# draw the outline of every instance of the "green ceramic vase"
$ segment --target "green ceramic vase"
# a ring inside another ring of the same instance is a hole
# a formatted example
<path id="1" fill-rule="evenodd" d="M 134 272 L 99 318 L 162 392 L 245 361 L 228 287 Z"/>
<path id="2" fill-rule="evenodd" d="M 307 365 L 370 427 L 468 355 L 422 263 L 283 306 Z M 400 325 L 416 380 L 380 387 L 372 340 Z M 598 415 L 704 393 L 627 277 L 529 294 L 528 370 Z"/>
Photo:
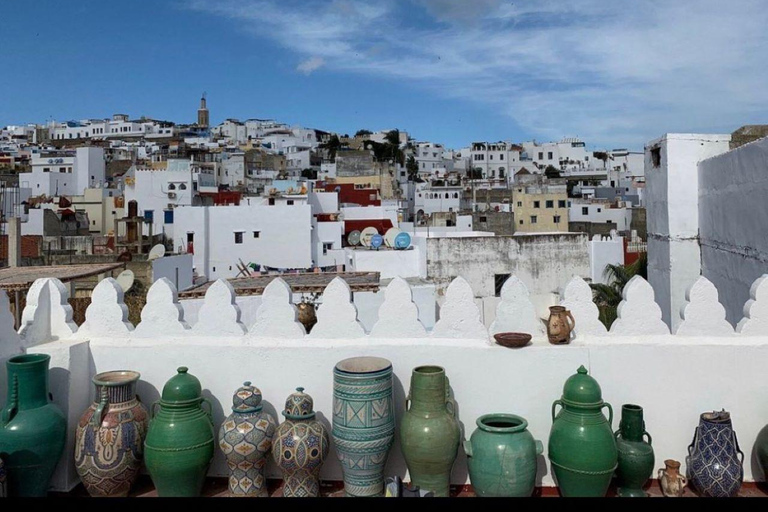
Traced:
<path id="1" fill-rule="evenodd" d="M 535 440 L 527 429 L 528 423 L 524 418 L 510 414 L 488 414 L 477 419 L 477 428 L 471 436 L 470 440 L 463 443 L 467 457 L 469 474 L 472 486 L 478 497 L 529 497 L 533 493 L 537 469 L 537 456 L 542 454 L 543 448 L 541 441 Z"/>
<path id="2" fill-rule="evenodd" d="M 618 456 L 616 444 L 611 427 L 613 415 L 611 405 L 603 401 L 600 386 L 587 372 L 585 367 L 581 366 L 575 375 L 571 376 L 565 383 L 562 398 L 554 402 L 552 406 L 553 423 L 549 439 L 548 454 L 554 476 L 563 497 L 600 497 L 605 496 L 617 465 Z M 604 406 L 608 408 L 609 416 L 607 420 L 601 411 Z M 559 404 L 562 408 L 556 416 L 555 413 Z"/>
<path id="3" fill-rule="evenodd" d="M 202 389 L 199 380 L 188 372 L 187 367 L 180 367 L 177 374 L 165 384 L 159 404 L 159 410 L 155 414 L 156 401 L 151 408 L 151 419 L 145 443 L 144 460 L 159 496 L 164 497 L 195 497 L 200 495 L 207 471 L 214 454 L 214 429 L 210 412 L 201 408 L 204 401 L 210 408 L 210 402 L 201 396 Z"/>
<path id="4" fill-rule="evenodd" d="M 615 433 L 618 455 L 618 466 L 616 471 L 617 485 L 618 489 L 617 494 L 621 497 L 648 497 L 643 488 L 653 472 L 655 460 L 651 436 L 645 430 L 645 424 L 643 418 L 643 408 L 637 405 L 625 404 L 622 408 L 622 417 L 619 429 Z M 643 439 L 645 435 L 648 439 L 647 442 Z"/>
<path id="5" fill-rule="evenodd" d="M 49 400 L 49 368 L 50 356 L 46 354 L 26 354 L 10 358 L 6 363 L 8 378 L 8 397 L 6 405 L 0 414 L 0 449 L 7 473 L 7 487 L 9 496 L 32 497 L 45 497 L 56 466 L 63 452 L 66 439 L 66 420 L 60 409 Z"/>
<path id="6" fill-rule="evenodd" d="M 412 371 L 410 393 L 406 400 L 406 412 L 401 423 L 401 447 L 410 475 L 411 483 L 418 486 L 422 491 L 433 491 L 435 496 L 449 497 L 449 485 L 451 468 L 457 456 L 460 439 L 460 430 L 459 423 L 455 416 L 455 404 L 449 393 L 449 383 L 443 368 L 436 366 L 419 366 Z"/>

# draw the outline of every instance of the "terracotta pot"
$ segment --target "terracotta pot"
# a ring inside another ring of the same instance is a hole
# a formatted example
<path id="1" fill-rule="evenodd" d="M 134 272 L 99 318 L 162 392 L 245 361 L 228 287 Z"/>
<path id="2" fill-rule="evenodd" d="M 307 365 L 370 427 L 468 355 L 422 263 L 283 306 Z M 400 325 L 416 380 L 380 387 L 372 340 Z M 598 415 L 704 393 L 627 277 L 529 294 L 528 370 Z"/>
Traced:
<path id="1" fill-rule="evenodd" d="M 672 459 L 668 459 L 664 461 L 666 467 L 658 470 L 658 477 L 663 495 L 666 497 L 682 497 L 687 483 L 687 479 L 679 473 L 680 462 Z"/>
<path id="2" fill-rule="evenodd" d="M 575 320 L 570 311 L 562 306 L 549 306 L 550 314 L 547 324 L 547 332 L 550 343 L 555 344 L 562 344 L 569 343 L 571 334 L 575 326 Z"/>

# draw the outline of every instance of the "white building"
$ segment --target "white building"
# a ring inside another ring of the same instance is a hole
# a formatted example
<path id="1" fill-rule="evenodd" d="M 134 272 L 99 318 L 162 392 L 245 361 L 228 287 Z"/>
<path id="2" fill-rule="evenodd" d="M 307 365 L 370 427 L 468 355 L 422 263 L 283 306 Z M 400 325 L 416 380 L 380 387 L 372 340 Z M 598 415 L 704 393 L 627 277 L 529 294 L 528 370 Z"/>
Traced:
<path id="1" fill-rule="evenodd" d="M 413 211 L 417 218 L 425 214 L 430 215 L 437 212 L 459 212 L 463 190 L 461 186 L 453 186 L 435 187 L 428 184 L 417 184 L 414 196 L 414 202 Z"/>
<path id="2" fill-rule="evenodd" d="M 309 269 L 312 265 L 312 207 L 307 204 L 250 205 L 242 204 L 238 206 L 183 206 L 175 209 L 174 220 L 174 247 L 188 248 L 192 244 L 194 255 L 194 265 L 197 275 L 204 276 L 209 280 L 235 277 L 238 273 L 237 264 L 241 261 L 247 265 L 252 263 L 270 268 L 291 269 Z"/>
<path id="3" fill-rule="evenodd" d="M 419 173 L 428 174 L 433 174 L 433 171 L 445 168 L 443 158 L 444 148 L 442 144 L 427 142 L 420 142 L 415 144 L 414 153 L 414 158 L 419 167 Z"/>
<path id="4" fill-rule="evenodd" d="M 623 207 L 619 208 L 613 206 L 610 202 L 596 201 L 582 201 L 574 199 L 569 199 L 569 222 L 613 223 L 616 223 L 616 230 L 620 232 L 629 232 L 632 218 L 632 209 Z"/>
<path id="5" fill-rule="evenodd" d="M 235 152 L 221 152 L 221 164 L 218 170 L 218 183 L 224 185 L 231 187 L 244 187 L 246 182 L 245 177 L 245 153 L 240 150 Z"/>
<path id="6" fill-rule="evenodd" d="M 55 154 L 45 154 L 39 153 L 33 154 L 31 162 L 32 171 L 27 173 L 19 173 L 19 180 L 21 188 L 30 188 L 32 196 L 64 196 L 83 195 L 85 189 L 99 187 L 105 183 L 105 169 L 104 150 L 100 147 L 81 147 L 72 152 L 59 152 Z"/>
<path id="7" fill-rule="evenodd" d="M 506 184 L 522 166 L 520 161 L 521 155 L 521 147 L 507 142 L 497 142 L 493 143 L 485 142 L 475 142 L 471 144 L 469 151 L 470 160 L 469 164 L 471 169 L 475 170 L 479 169 L 481 173 L 482 178 L 488 180 L 497 180 Z M 466 151 L 464 149 L 462 156 Z"/>

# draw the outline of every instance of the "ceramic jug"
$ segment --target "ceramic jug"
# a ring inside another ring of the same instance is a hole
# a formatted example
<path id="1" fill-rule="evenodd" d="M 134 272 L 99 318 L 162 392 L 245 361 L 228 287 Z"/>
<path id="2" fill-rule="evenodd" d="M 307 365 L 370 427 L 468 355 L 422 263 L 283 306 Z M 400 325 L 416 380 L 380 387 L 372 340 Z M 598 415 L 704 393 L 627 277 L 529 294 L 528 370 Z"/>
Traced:
<path id="1" fill-rule="evenodd" d="M 457 456 L 460 439 L 460 427 L 455 415 L 455 404 L 449 393 L 449 386 L 444 368 L 437 366 L 419 366 L 412 371 L 410 391 L 406 401 L 406 411 L 401 423 L 401 447 L 411 478 L 411 483 L 426 491 L 433 491 L 436 497 L 449 497 L 449 484 L 451 468 Z"/>
<path id="2" fill-rule="evenodd" d="M 97 374 L 92 380 L 96 389 L 95 400 L 80 418 L 76 432 L 75 455 L 75 465 L 82 482 L 91 496 L 102 497 L 123 497 L 127 496 L 140 471 L 143 462 L 144 442 L 148 426 L 148 413 L 136 396 L 136 386 L 141 374 L 133 371 L 113 371 Z"/>
<path id="3" fill-rule="evenodd" d="M 689 454 L 686 460 L 688 479 L 700 494 L 706 497 L 732 497 L 737 495 L 743 480 L 743 465 L 744 455 L 739 447 L 735 432 L 732 427 L 730 413 L 724 411 L 718 412 L 704 413 L 700 415 L 700 422 L 695 431 L 693 440 L 688 449 Z"/>
<path id="4" fill-rule="evenodd" d="M 476 422 L 477 428 L 472 434 L 469 440 L 464 442 L 469 474 L 472 486 L 478 497 L 530 497 L 534 490 L 537 467 L 537 456 L 543 453 L 543 445 L 527 430 L 528 422 L 518 415 L 498 413 L 481 416 Z"/>
<path id="5" fill-rule="evenodd" d="M 188 372 L 187 367 L 179 367 L 176 375 L 165 384 L 160 401 L 154 403 L 150 411 L 152 416 L 145 443 L 145 464 L 160 497 L 197 497 L 201 493 L 207 471 L 213 457 L 215 448 L 214 429 L 210 412 L 203 409 L 202 404 L 206 403 L 210 407 L 210 402 L 203 398 L 200 381 Z M 159 411 L 154 413 L 159 402 Z"/>
<path id="6" fill-rule="evenodd" d="M 569 343 L 571 334 L 575 326 L 575 320 L 570 311 L 562 306 L 549 306 L 550 314 L 547 324 L 547 332 L 550 343 L 555 344 L 562 344 Z"/>
<path id="7" fill-rule="evenodd" d="M 4 464 L 7 475 L 7 489 L 9 497 L 45 497 L 55 469 L 65 447 L 67 423 L 64 415 L 58 407 L 51 402 L 49 391 L 49 370 L 50 354 L 25 354 L 10 358 L 6 363 L 8 380 L 8 399 L 5 407 L 0 414 L 0 451 L 3 455 Z"/>
<path id="8" fill-rule="evenodd" d="M 585 367 L 581 366 L 565 383 L 561 399 L 554 402 L 552 406 L 553 425 L 550 433 L 548 454 L 556 482 L 563 497 L 605 497 L 618 462 L 616 442 L 611 427 L 613 415 L 610 404 L 602 400 L 601 388 L 595 379 L 588 375 Z M 607 407 L 609 414 L 608 420 L 600 411 Z M 563 408 L 555 415 L 558 405 Z"/>
<path id="9" fill-rule="evenodd" d="M 687 483 L 687 479 L 679 473 L 681 462 L 671 459 L 664 460 L 665 468 L 659 468 L 657 476 L 659 480 L 662 492 L 665 497 L 682 497 Z"/>
<path id="10" fill-rule="evenodd" d="M 618 466 L 616 472 L 618 490 L 617 494 L 621 497 L 647 497 L 647 493 L 642 488 L 652 475 L 655 459 L 652 444 L 652 437 L 646 432 L 642 406 L 626 404 L 622 407 L 622 416 L 619 429 L 615 433 L 618 455 Z M 643 438 L 647 436 L 647 443 Z"/>

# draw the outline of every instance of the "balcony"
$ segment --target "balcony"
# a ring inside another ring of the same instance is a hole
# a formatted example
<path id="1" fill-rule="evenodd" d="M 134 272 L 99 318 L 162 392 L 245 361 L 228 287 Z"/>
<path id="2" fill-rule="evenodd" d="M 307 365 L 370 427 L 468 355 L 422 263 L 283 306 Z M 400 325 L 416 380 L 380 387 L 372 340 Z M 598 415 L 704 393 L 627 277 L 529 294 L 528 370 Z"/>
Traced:
<path id="1" fill-rule="evenodd" d="M 186 325 L 173 284 L 160 279 L 150 289 L 141 322 L 134 328 L 129 322 L 116 281 L 107 278 L 96 287 L 82 327 L 74 325 L 65 286 L 55 279 L 39 279 L 30 288 L 19 331 L 15 332 L 6 294 L 0 294 L 1 358 L 23 352 L 51 354 L 50 390 L 69 421 L 68 444 L 53 481 L 54 490 L 69 492 L 79 481 L 72 462 L 76 421 L 94 397 L 90 379 L 97 372 L 126 368 L 141 372 L 138 394 L 147 406 L 159 398 L 163 385 L 182 364 L 201 380 L 204 395 L 212 402 L 216 428 L 228 413 L 233 391 L 248 379 L 263 392 L 265 410 L 279 419 L 284 400 L 299 385 L 314 397 L 318 417 L 330 426 L 334 364 L 344 358 L 365 355 L 385 357 L 393 362 L 396 426 L 402 416 L 412 368 L 426 363 L 445 366 L 458 406 L 458 417 L 468 438 L 478 416 L 492 412 L 508 412 L 524 416 L 534 437 L 546 443 L 552 423 L 551 404 L 560 397 L 564 381 L 583 363 L 600 383 L 604 397 L 617 411 L 625 402 L 644 406 L 646 426 L 653 436 L 657 468 L 668 458 L 684 460 L 701 412 L 724 408 L 731 412 L 736 433 L 747 460 L 744 466 L 744 481 L 763 480 L 756 465 L 749 462 L 757 432 L 768 422 L 768 380 L 764 376 L 768 353 L 768 279 L 764 276 L 751 287 L 751 298 L 736 329 L 727 323 L 714 286 L 702 276 L 688 291 L 689 301 L 681 311 L 682 323 L 674 335 L 667 329 L 649 283 L 636 276 L 625 288 L 616 323 L 608 331 L 599 320 L 588 284 L 577 276 L 563 286 L 561 303 L 571 310 L 576 321 L 575 336 L 568 345 L 550 345 L 523 283 L 513 276 L 504 285 L 491 329 L 484 328 L 471 286 L 460 276 L 448 287 L 437 323 L 429 333 L 419 324 L 409 285 L 398 277 L 387 287 L 377 323 L 367 333 L 359 322 L 348 284 L 338 277 L 326 287 L 316 326 L 308 335 L 297 321 L 287 285 L 279 278 L 268 285 L 254 325 L 242 325 L 231 287 L 219 281 L 209 288 L 195 325 Z M 494 344 L 490 335 L 504 330 L 533 333 L 533 345 L 514 351 Z M 406 466 L 396 437 L 384 474 L 407 477 Z M 332 446 L 320 476 L 328 484 L 342 479 L 341 468 Z M 452 472 L 452 485 L 469 484 L 464 452 L 460 451 Z M 537 487 L 555 485 L 546 455 L 539 458 Z M 228 471 L 222 454 L 217 450 L 208 477 L 225 477 Z M 266 475 L 272 479 L 281 477 L 270 459 Z M 0 396 L 5 397 L 5 377 L 0 375 Z"/>

